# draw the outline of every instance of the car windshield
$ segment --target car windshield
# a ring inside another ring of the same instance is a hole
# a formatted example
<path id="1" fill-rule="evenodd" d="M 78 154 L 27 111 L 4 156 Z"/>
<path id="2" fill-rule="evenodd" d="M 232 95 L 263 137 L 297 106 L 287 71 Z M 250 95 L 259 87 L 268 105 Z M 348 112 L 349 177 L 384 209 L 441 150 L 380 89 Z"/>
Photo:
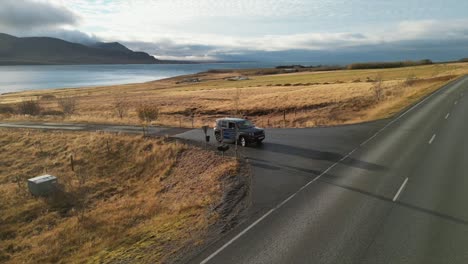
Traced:
<path id="1" fill-rule="evenodd" d="M 239 128 L 241 129 L 254 127 L 253 123 L 251 121 L 247 120 L 242 120 L 244 121 L 241 121 L 237 123 Z"/>

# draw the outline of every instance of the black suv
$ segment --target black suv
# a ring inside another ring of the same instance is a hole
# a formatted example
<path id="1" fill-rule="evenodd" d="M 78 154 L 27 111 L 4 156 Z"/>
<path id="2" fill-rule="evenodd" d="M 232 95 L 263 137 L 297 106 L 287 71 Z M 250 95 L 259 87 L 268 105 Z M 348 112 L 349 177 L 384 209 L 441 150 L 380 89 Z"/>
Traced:
<path id="1" fill-rule="evenodd" d="M 220 119 L 217 119 L 215 124 L 214 133 L 215 137 L 218 142 L 231 143 L 235 143 L 237 138 L 237 142 L 242 146 L 246 146 L 251 143 L 261 143 L 265 138 L 265 134 L 264 129 L 259 128 L 255 126 L 252 122 L 246 119 L 234 118 L 224 118 Z"/>

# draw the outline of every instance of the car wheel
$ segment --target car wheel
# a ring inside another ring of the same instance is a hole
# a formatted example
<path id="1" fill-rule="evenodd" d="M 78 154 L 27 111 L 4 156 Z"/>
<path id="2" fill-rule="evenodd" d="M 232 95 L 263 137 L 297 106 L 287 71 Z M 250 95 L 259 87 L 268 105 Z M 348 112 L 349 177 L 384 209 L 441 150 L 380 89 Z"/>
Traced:
<path id="1" fill-rule="evenodd" d="M 259 145 L 263 144 L 263 140 L 258 140 L 257 143 Z"/>
<path id="2" fill-rule="evenodd" d="M 239 138 L 240 142 L 239 142 L 242 147 L 246 147 L 247 146 L 247 142 L 245 138 L 245 137 L 242 136 Z"/>
<path id="3" fill-rule="evenodd" d="M 221 134 L 222 133 L 216 132 L 215 133 L 215 137 L 218 142 L 221 142 L 222 141 Z"/>

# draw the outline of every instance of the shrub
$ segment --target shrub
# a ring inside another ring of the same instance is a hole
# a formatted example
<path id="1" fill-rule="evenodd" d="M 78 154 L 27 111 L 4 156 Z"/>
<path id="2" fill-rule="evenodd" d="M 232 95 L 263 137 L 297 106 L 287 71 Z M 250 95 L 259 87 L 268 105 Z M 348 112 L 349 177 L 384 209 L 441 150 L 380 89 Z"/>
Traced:
<path id="1" fill-rule="evenodd" d="M 62 116 L 65 114 L 61 111 L 55 110 L 46 110 L 48 111 L 44 111 L 40 114 L 46 116 L 48 115 L 49 116 Z"/>
<path id="2" fill-rule="evenodd" d="M 13 107 L 6 105 L 0 105 L 0 114 L 11 114 L 15 113 L 15 109 Z"/>
<path id="3" fill-rule="evenodd" d="M 40 99 L 45 100 L 52 100 L 56 99 L 56 96 L 49 94 L 45 94 L 46 95 L 42 95 L 40 98 Z"/>
<path id="4" fill-rule="evenodd" d="M 374 94 L 374 97 L 376 101 L 381 101 L 383 98 L 383 80 L 381 76 L 377 76 L 374 83 L 372 87 L 372 90 Z"/>
<path id="5" fill-rule="evenodd" d="M 407 86 L 413 86 L 415 83 L 417 79 L 415 75 L 413 74 L 411 74 L 405 79 L 404 84 Z"/>
<path id="6" fill-rule="evenodd" d="M 41 111 L 41 108 L 38 102 L 39 101 L 35 101 L 31 100 L 29 101 L 24 101 L 19 104 L 18 109 L 19 114 L 26 115 L 30 115 L 34 116 L 35 115 L 39 115 Z"/>
<path id="7" fill-rule="evenodd" d="M 389 68 L 408 67 L 412 66 L 429 65 L 434 63 L 430 60 L 426 59 L 425 60 L 415 61 L 408 61 L 386 62 L 375 62 L 361 63 L 357 63 L 351 64 L 346 67 L 349 69 L 378 69 Z"/>
<path id="8" fill-rule="evenodd" d="M 65 115 L 69 115 L 73 114 L 76 110 L 77 103 L 77 99 L 74 97 L 61 97 L 63 98 L 59 98 L 57 102 L 58 102 L 58 106 L 60 107 L 62 111 Z"/>
<path id="9" fill-rule="evenodd" d="M 157 120 L 157 119 L 159 115 L 159 108 L 156 106 L 148 104 L 143 104 L 136 109 L 139 119 L 143 122 L 149 122 Z"/>
<path id="10" fill-rule="evenodd" d="M 114 99 L 114 108 L 117 114 L 120 119 L 124 119 L 123 118 L 128 112 L 129 105 L 125 97 L 119 97 Z"/>

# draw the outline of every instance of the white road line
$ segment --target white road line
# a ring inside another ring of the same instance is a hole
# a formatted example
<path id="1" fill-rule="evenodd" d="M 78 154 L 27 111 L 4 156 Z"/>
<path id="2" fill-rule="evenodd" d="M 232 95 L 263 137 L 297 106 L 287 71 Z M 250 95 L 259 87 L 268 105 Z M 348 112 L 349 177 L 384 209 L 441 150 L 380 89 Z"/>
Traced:
<path id="1" fill-rule="evenodd" d="M 300 188 L 300 189 L 275 207 L 270 210 L 265 214 L 258 219 L 225 244 L 201 262 L 199 263 L 201 264 L 205 264 L 208 262 L 223 250 L 226 248 L 259 223 L 275 211 L 280 208 L 293 198 L 300 192 L 308 186 L 313 183 L 319 179 L 329 171 L 341 162 L 339 161 L 333 164 L 324 171 L 319 175 Z M 347 158 L 351 155 L 349 154 L 342 158 L 342 160 Z M 349 153 L 353 153 L 357 148 L 351 152 Z"/>
<path id="2" fill-rule="evenodd" d="M 200 264 L 204 264 L 211 260 L 214 257 L 223 250 L 243 235 L 260 222 L 265 218 L 275 211 L 275 209 L 273 208 L 253 223 L 250 225 L 236 236 L 229 241 L 216 251 L 200 263 Z"/>
<path id="3" fill-rule="evenodd" d="M 229 241 L 201 262 L 199 264 L 205 264 L 230 245 L 242 236 L 259 223 L 290 200 L 296 195 L 303 190 L 308 186 L 316 181 L 337 165 L 341 162 L 340 161 L 336 162 L 312 180 L 303 186 L 295 193 L 286 199 L 277 206 L 270 210 Z M 362 143 L 361 142 L 360 147 L 364 145 L 374 138 L 382 131 L 400 119 L 405 115 L 430 98 L 435 95 L 441 92 L 443 89 L 439 89 L 438 91 L 430 95 L 409 109 L 386 125 L 371 137 Z M 399 194 L 406 183 L 408 179 L 407 178 L 398 192 L 394 199 L 394 201 L 397 199 Z M 359 146 L 352 151 L 341 159 L 341 161 L 347 158 L 359 148 Z"/>
<path id="4" fill-rule="evenodd" d="M 288 202 L 290 200 L 297 195 L 298 192 L 294 193 L 281 203 L 277 206 L 278 208 L 282 206 Z"/>
<path id="5" fill-rule="evenodd" d="M 395 202 L 398 198 L 405 187 L 409 179 L 410 178 L 406 178 L 405 180 L 397 192 L 392 201 Z"/>
<path id="6" fill-rule="evenodd" d="M 454 104 L 457 105 L 458 101 L 455 101 Z"/>
<path id="7" fill-rule="evenodd" d="M 381 132 L 396 122 L 408 113 L 410 112 L 423 103 L 434 96 L 442 92 L 447 88 L 446 86 L 442 88 L 431 94 L 418 103 L 413 106 L 407 110 L 387 124 L 382 128 L 375 134 L 371 137 L 365 141 L 360 144 L 360 146 L 363 146 L 369 142 L 374 138 Z M 455 85 L 455 83 L 457 83 L 461 80 L 466 78 L 464 77 L 450 84 L 451 85 Z"/>
<path id="8" fill-rule="evenodd" d="M 445 119 L 448 119 L 450 115 L 450 113 L 447 113 L 446 117 L 445 115 Z"/>
<path id="9" fill-rule="evenodd" d="M 432 144 L 436 137 L 436 134 L 434 134 L 431 138 L 428 143 L 431 144 Z"/>

